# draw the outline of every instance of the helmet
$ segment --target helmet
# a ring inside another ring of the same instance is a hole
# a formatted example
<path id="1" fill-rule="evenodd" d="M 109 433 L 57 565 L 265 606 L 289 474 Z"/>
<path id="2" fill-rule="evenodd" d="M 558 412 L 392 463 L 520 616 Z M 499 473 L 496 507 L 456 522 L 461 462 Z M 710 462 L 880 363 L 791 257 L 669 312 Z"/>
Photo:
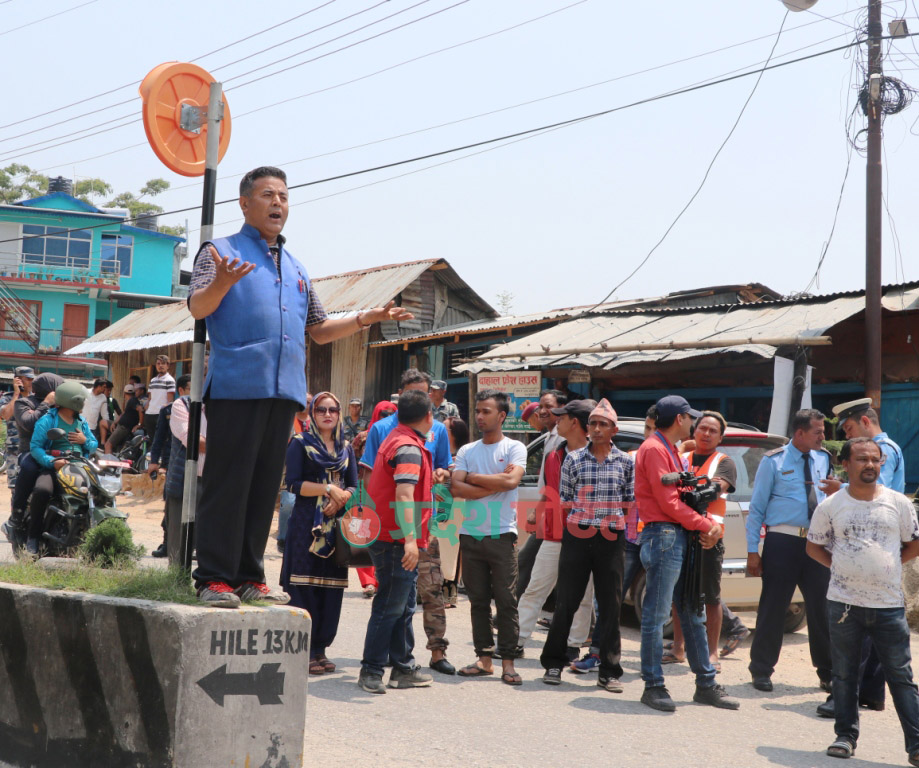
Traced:
<path id="1" fill-rule="evenodd" d="M 71 409 L 77 413 L 81 412 L 88 396 L 88 392 L 82 385 L 75 381 L 66 381 L 58 386 L 55 391 L 55 405 L 58 407 L 63 407 Z"/>

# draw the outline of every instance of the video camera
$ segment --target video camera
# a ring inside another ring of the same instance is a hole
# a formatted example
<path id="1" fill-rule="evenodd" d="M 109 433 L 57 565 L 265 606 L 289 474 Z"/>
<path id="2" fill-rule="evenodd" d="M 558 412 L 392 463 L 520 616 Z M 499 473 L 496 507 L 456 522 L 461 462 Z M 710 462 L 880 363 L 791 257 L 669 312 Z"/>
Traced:
<path id="1" fill-rule="evenodd" d="M 713 483 L 709 477 L 704 475 L 696 476 L 690 471 L 667 473 L 660 478 L 663 486 L 677 486 L 681 501 L 699 514 L 704 515 L 708 505 L 719 498 L 721 493 L 720 486 Z"/>
<path id="2" fill-rule="evenodd" d="M 665 474 L 660 478 L 663 486 L 676 486 L 682 502 L 704 517 L 708 505 L 719 498 L 721 490 L 707 475 L 696 476 L 693 472 L 685 471 Z M 699 616 L 703 614 L 705 597 L 702 591 L 702 547 L 698 531 L 693 531 L 684 557 L 682 573 L 683 581 L 683 593 L 681 597 L 681 606 Z"/>

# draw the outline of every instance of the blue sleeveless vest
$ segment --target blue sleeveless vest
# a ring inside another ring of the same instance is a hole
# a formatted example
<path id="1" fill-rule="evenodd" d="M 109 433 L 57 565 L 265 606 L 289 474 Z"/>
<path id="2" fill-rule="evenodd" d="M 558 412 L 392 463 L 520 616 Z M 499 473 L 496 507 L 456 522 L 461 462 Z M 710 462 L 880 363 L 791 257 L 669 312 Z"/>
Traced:
<path id="1" fill-rule="evenodd" d="M 215 312 L 205 319 L 211 348 L 205 390 L 212 399 L 246 399 L 279 398 L 295 401 L 305 408 L 306 386 L 305 334 L 310 281 L 304 268 L 282 245 L 280 278 L 267 244 L 255 228 L 247 224 L 236 235 L 211 241 L 221 257 L 256 263 L 256 268 L 231 288 Z"/>

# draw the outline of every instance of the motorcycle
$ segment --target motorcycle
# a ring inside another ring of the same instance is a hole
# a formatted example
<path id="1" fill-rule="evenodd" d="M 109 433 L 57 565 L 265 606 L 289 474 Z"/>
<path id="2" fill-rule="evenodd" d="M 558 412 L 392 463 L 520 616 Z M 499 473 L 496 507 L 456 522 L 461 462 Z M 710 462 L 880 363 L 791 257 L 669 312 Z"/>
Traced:
<path id="1" fill-rule="evenodd" d="M 42 544 L 45 555 L 70 556 L 81 543 L 87 531 L 107 518 L 127 519 L 128 515 L 117 509 L 115 498 L 122 488 L 121 476 L 122 470 L 131 468 L 131 463 L 109 454 L 98 454 L 93 458 L 84 457 L 78 447 L 69 451 L 50 451 L 50 455 L 67 460 L 65 465 L 55 471 L 55 490 L 46 511 L 42 531 Z M 55 428 L 48 431 L 48 438 L 52 440 L 62 440 L 66 434 L 62 429 Z"/>
<path id="2" fill-rule="evenodd" d="M 139 429 L 130 440 L 126 441 L 122 447 L 114 454 L 118 460 L 128 462 L 128 466 L 124 469 L 130 474 L 139 474 L 145 472 L 149 464 L 148 457 L 152 438 L 146 434 L 143 429 Z"/>

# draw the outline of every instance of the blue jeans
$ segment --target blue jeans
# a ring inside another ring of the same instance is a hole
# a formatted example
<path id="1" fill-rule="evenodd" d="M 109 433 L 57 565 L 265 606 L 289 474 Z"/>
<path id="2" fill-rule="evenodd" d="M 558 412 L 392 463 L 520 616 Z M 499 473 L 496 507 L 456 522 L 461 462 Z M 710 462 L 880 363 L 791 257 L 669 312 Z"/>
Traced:
<path id="1" fill-rule="evenodd" d="M 859 732 L 858 692 L 863 641 L 866 635 L 870 636 L 884 672 L 904 734 L 907 753 L 911 755 L 919 748 L 919 695 L 911 671 L 910 632 L 906 621 L 904 608 L 868 608 L 852 605 L 848 606 L 830 599 L 827 606 L 832 657 L 833 689 L 836 716 L 835 731 L 837 736 L 856 744 Z"/>
<path id="2" fill-rule="evenodd" d="M 416 604 L 417 569 L 406 571 L 401 564 L 405 549 L 401 543 L 377 541 L 368 547 L 378 583 L 377 591 L 373 599 L 365 640 L 362 663 L 362 672 L 374 673 L 383 676 L 385 666 L 389 664 L 403 671 L 410 671 L 416 664 L 413 656 L 414 636 L 412 620 Z"/>
<path id="3" fill-rule="evenodd" d="M 641 675 L 647 687 L 663 686 L 665 682 L 661 663 L 663 651 L 663 626 L 670 615 L 672 603 L 682 607 L 682 567 L 689 540 L 689 533 L 675 523 L 647 523 L 642 532 L 640 555 L 646 574 L 646 592 L 642 609 L 641 638 Z M 680 608 L 678 614 L 684 634 L 686 653 L 691 670 L 695 673 L 697 688 L 709 688 L 715 685 L 715 671 L 710 662 L 704 617 Z"/>

